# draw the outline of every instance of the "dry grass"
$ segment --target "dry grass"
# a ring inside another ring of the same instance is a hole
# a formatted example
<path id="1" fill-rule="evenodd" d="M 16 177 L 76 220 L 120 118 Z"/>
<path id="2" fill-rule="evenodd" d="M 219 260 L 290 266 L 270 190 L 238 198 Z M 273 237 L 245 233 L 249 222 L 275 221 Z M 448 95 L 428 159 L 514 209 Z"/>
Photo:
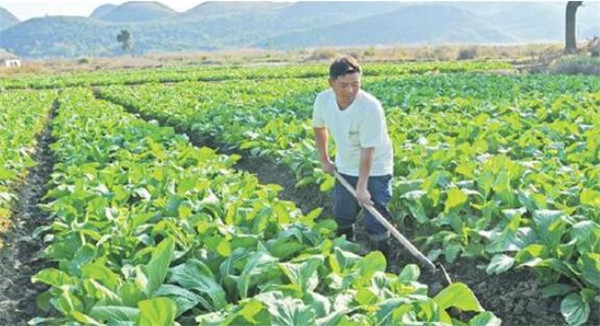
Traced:
<path id="1" fill-rule="evenodd" d="M 560 54 L 563 48 L 563 44 L 527 44 L 523 45 L 484 45 L 394 46 L 338 47 L 307 48 L 302 50 L 284 51 L 261 49 L 246 49 L 176 53 L 150 53 L 142 57 L 134 57 L 126 56 L 107 58 L 83 58 L 68 60 L 61 59 L 51 60 L 23 61 L 23 66 L 19 68 L 0 68 L 0 78 L 21 75 L 38 75 L 59 72 L 149 68 L 156 67 L 167 67 L 205 65 L 261 65 L 291 63 L 322 62 L 329 62 L 339 54 L 350 54 L 365 62 L 434 61 L 452 61 L 461 59 L 494 60 L 504 60 L 516 63 L 542 61 Z"/>
<path id="2" fill-rule="evenodd" d="M 5 77 L 19 76 L 34 75 L 39 75 L 49 73 L 53 70 L 44 63 L 40 62 L 35 62 L 23 61 L 21 67 L 0 67 L 0 78 Z"/>
<path id="3" fill-rule="evenodd" d="M 562 58 L 553 63 L 549 68 L 549 72 L 555 74 L 585 75 L 593 75 L 600 76 L 600 57 L 589 57 L 585 55 L 574 55 Z"/>

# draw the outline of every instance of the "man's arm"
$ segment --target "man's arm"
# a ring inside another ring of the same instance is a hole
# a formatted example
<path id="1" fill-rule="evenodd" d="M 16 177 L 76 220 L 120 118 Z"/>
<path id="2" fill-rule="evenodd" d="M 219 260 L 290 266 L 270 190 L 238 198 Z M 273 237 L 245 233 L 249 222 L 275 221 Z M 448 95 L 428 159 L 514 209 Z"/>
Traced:
<path id="1" fill-rule="evenodd" d="M 359 170 L 359 177 L 357 185 L 356 193 L 357 201 L 361 206 L 365 204 L 371 205 L 375 204 L 371 200 L 371 196 L 368 190 L 368 181 L 371 168 L 373 160 L 374 152 L 374 147 L 367 148 L 361 148 L 361 154 Z"/>
<path id="2" fill-rule="evenodd" d="M 321 128 L 314 127 L 315 141 L 318 149 L 323 171 L 332 175 L 334 170 L 334 165 L 329 156 L 328 151 L 328 140 L 329 136 L 328 131 L 326 127 L 319 127 Z"/>

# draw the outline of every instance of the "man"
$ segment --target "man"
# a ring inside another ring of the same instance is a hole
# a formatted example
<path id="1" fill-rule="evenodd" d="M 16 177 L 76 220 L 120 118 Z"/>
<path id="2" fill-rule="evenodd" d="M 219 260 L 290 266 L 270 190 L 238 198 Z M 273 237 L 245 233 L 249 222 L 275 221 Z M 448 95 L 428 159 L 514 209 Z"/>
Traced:
<path id="1" fill-rule="evenodd" d="M 354 240 L 354 222 L 360 207 L 366 204 L 375 206 L 382 213 L 387 212 L 386 206 L 391 198 L 391 182 L 393 170 L 393 149 L 388 135 L 384 112 L 381 103 L 374 97 L 361 89 L 361 68 L 353 57 L 345 56 L 336 59 L 331 65 L 329 71 L 329 83 L 331 88 L 318 94 L 314 104 L 313 115 L 313 123 L 316 142 L 322 164 L 322 170 L 332 174 L 335 168 L 356 190 L 356 198 L 337 181 L 333 193 L 333 214 L 338 224 L 338 235 L 346 235 L 347 239 Z M 388 256 L 388 245 L 389 231 L 374 218 L 368 211 L 364 210 L 366 228 L 371 250 L 379 250 Z M 328 154 L 328 140 L 330 132 L 336 145 L 337 151 L 334 165 Z"/>

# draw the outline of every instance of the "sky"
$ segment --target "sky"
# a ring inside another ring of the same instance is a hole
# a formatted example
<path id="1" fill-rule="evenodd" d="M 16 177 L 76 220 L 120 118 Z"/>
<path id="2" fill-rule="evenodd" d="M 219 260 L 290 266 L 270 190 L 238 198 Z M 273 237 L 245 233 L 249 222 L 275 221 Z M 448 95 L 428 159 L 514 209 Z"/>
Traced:
<path id="1" fill-rule="evenodd" d="M 29 1 L 0 0 L 0 6 L 6 9 L 22 21 L 30 18 L 48 15 L 88 16 L 99 6 L 105 4 L 121 4 L 129 0 L 93 0 L 77 1 L 69 0 Z M 150 0 L 160 2 L 177 11 L 185 11 L 203 2 L 203 0 L 177 0 L 173 1 L 155 0 Z M 274 2 L 283 2 L 286 0 L 268 0 Z"/>
<path id="2" fill-rule="evenodd" d="M 120 4 L 128 1 L 125 0 L 96 0 L 76 1 L 68 0 L 30 1 L 10 1 L 0 0 L 0 6 L 6 9 L 22 21 L 30 18 L 51 15 L 88 16 L 99 6 L 105 4 Z M 198 0 L 177 0 L 175 1 L 159 1 L 177 11 L 185 11 L 199 4 L 204 1 Z"/>
<path id="3" fill-rule="evenodd" d="M 89 16 L 93 11 L 97 7 L 104 4 L 120 4 L 126 2 L 126 0 L 94 0 L 78 1 L 68 0 L 30 1 L 0 0 L 0 6 L 8 10 L 14 15 L 22 21 L 30 18 L 50 15 Z M 203 2 L 202 0 L 177 0 L 173 1 L 160 1 L 176 11 L 185 11 Z M 272 1 L 281 2 L 285 0 L 269 0 Z M 600 0 L 588 1 L 591 2 L 598 2 Z"/>

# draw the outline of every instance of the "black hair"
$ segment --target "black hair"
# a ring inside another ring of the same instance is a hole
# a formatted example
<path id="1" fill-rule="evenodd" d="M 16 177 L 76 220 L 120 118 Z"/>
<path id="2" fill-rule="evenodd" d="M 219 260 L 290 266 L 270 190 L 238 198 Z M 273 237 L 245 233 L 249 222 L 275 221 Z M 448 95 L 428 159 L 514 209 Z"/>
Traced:
<path id="1" fill-rule="evenodd" d="M 348 74 L 355 73 L 361 73 L 361 68 L 359 64 L 356 59 L 350 56 L 343 56 L 335 59 L 333 63 L 330 65 L 329 72 L 330 79 L 335 79 L 341 76 Z"/>

